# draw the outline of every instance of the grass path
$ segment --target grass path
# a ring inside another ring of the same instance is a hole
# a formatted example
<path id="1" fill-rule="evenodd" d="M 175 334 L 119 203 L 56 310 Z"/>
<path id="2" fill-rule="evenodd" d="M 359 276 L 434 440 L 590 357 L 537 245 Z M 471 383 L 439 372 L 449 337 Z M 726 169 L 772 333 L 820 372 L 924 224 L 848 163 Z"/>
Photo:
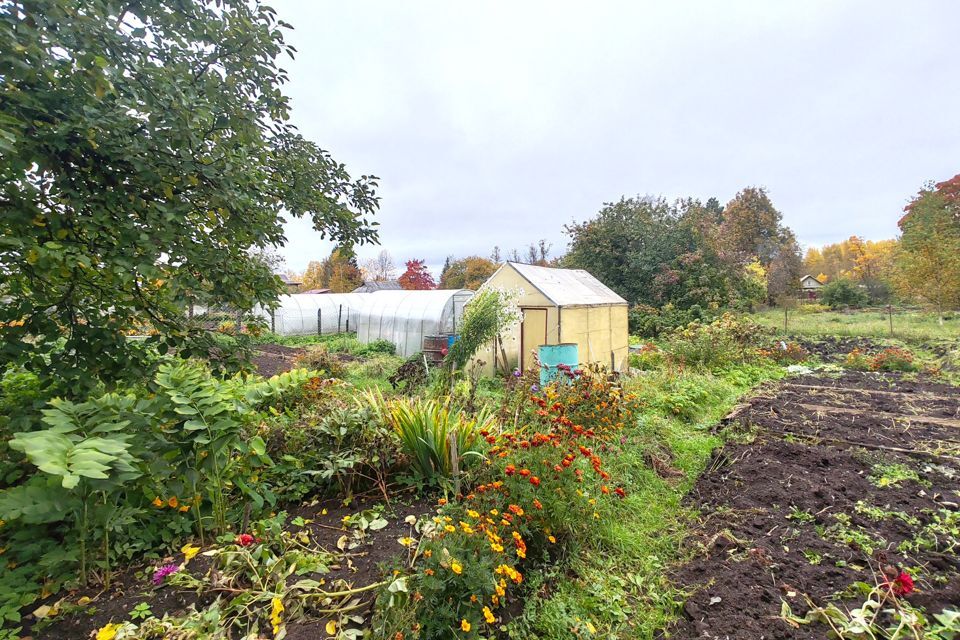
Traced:
<path id="1" fill-rule="evenodd" d="M 663 396 L 692 388 L 707 394 L 696 415 L 679 417 L 651 409 L 626 433 L 620 454 L 610 457 L 612 477 L 627 488 L 628 496 L 598 517 L 593 536 L 575 546 L 567 559 L 539 578 L 541 584 L 532 586 L 545 596 L 530 599 L 522 616 L 511 623 L 508 636 L 519 639 L 597 638 L 650 639 L 677 615 L 685 596 L 671 585 L 667 576 L 669 568 L 684 559 L 684 540 L 697 514 L 683 505 L 683 499 L 707 465 L 713 451 L 722 441 L 710 430 L 755 383 L 777 376 L 777 370 L 751 371 L 754 384 L 745 384 L 742 375 L 723 378 L 707 374 L 683 374 L 686 384 L 678 386 L 662 373 L 637 379 L 634 390 L 651 406 L 662 405 Z M 648 454 L 655 450 L 677 474 L 664 478 L 654 470 Z"/>

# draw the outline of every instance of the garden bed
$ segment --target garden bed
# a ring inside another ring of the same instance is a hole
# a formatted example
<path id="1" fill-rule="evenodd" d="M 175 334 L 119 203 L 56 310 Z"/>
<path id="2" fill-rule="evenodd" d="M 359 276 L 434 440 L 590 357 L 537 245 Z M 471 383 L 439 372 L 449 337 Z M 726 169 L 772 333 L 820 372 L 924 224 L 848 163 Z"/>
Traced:
<path id="1" fill-rule="evenodd" d="M 670 638 L 823 638 L 830 628 L 819 622 L 800 622 L 810 609 L 834 602 L 842 609 L 860 606 L 864 602 L 863 583 L 872 587 L 885 579 L 883 573 L 907 572 L 917 588 L 903 598 L 933 615 L 960 601 L 958 482 L 960 475 L 960 427 L 922 422 L 924 416 L 957 417 L 956 388 L 925 381 L 909 381 L 898 375 L 849 372 L 837 377 L 803 376 L 761 394 L 735 412 L 727 427 L 732 443 L 717 452 L 708 471 L 697 481 L 689 502 L 702 511 L 702 526 L 694 541 L 695 558 L 676 572 L 674 579 L 692 592 L 684 607 L 684 616 L 670 631 Z"/>
<path id="2" fill-rule="evenodd" d="M 315 576 L 330 584 L 340 584 L 358 589 L 379 583 L 387 577 L 391 562 L 404 551 L 398 540 L 409 534 L 410 526 L 403 521 L 409 516 L 422 517 L 435 512 L 435 500 L 408 494 L 406 501 L 402 495 L 388 506 L 375 499 L 360 500 L 345 506 L 338 500 L 308 503 L 290 512 L 286 530 L 301 539 L 318 552 L 330 554 L 323 570 Z M 60 616 L 50 625 L 23 631 L 38 640 L 87 640 L 93 632 L 111 622 L 126 619 L 139 604 L 145 603 L 155 617 L 184 615 L 194 608 L 201 610 L 214 599 L 215 594 L 168 586 L 158 587 L 151 581 L 149 567 L 131 567 L 116 575 L 110 591 L 86 591 L 69 594 L 67 601 L 74 603 L 80 601 L 85 603 L 75 614 Z M 327 637 L 323 629 L 330 620 L 340 622 L 338 617 L 290 622 L 286 627 L 286 638 L 294 640 Z M 181 569 L 198 578 L 210 572 L 211 560 L 203 554 L 209 548 L 204 548 Z M 362 600 L 362 605 L 351 614 L 365 619 L 373 602 L 372 594 Z M 185 560 L 181 553 L 164 560 L 177 563 Z M 361 527 L 359 513 L 367 520 Z M 60 598 L 54 598 L 48 604 L 53 604 Z M 25 610 L 25 619 L 32 619 Z"/>

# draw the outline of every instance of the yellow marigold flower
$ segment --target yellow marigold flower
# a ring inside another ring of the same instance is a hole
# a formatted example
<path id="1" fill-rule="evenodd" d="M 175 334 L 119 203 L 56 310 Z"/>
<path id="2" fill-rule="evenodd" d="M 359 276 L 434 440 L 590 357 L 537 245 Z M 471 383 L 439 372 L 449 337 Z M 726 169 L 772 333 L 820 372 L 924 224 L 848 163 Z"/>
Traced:
<path id="1" fill-rule="evenodd" d="M 473 510 L 467 510 L 467 515 L 472 518 L 477 519 L 480 517 L 479 513 Z"/>
<path id="2" fill-rule="evenodd" d="M 428 549 L 422 552 L 424 553 L 422 554 L 424 558 L 428 558 L 432 557 L 432 550 Z"/>
<path id="3" fill-rule="evenodd" d="M 488 624 L 493 624 L 495 620 L 495 617 L 489 607 L 485 606 L 482 611 L 485 619 Z"/>
<path id="4" fill-rule="evenodd" d="M 463 521 L 460 521 L 460 525 L 464 532 L 464 533 L 468 534 L 472 534 L 475 532 L 474 531 L 471 526 L 467 523 Z"/>
<path id="5" fill-rule="evenodd" d="M 464 632 L 468 632 L 472 629 L 470 622 L 465 619 L 461 619 L 461 628 Z"/>
<path id="6" fill-rule="evenodd" d="M 502 553 L 504 549 L 505 548 L 501 545 L 497 543 L 491 543 L 491 548 L 494 552 L 498 553 Z"/>
<path id="7" fill-rule="evenodd" d="M 495 516 L 499 515 L 499 511 L 496 509 L 491 509 L 490 512 L 491 515 Z"/>
<path id="8" fill-rule="evenodd" d="M 478 601 L 478 597 L 474 594 L 473 593 L 470 597 L 470 602 L 475 603 Z"/>
<path id="9" fill-rule="evenodd" d="M 185 512 L 189 511 L 190 507 L 190 505 L 181 505 L 179 509 L 180 512 Z"/>
<path id="10" fill-rule="evenodd" d="M 461 564 L 458 560 L 453 560 L 451 564 L 451 569 L 454 573 L 458 575 L 462 574 L 463 569 Z"/>
<path id="11" fill-rule="evenodd" d="M 495 591 L 497 596 L 500 597 L 504 597 L 505 595 L 505 589 L 501 584 L 497 584 L 495 587 Z"/>
<path id="12" fill-rule="evenodd" d="M 552 535 L 551 535 L 547 538 L 550 543 L 556 543 L 556 538 Z"/>
<path id="13" fill-rule="evenodd" d="M 446 525 L 445 527 L 445 531 L 452 533 L 456 531 L 456 528 L 451 525 Z"/>
<path id="14" fill-rule="evenodd" d="M 165 502 L 158 496 L 157 495 L 152 502 L 153 506 L 160 508 L 164 506 Z"/>
<path id="15" fill-rule="evenodd" d="M 398 543 L 402 545 L 402 546 L 409 547 L 415 542 L 413 538 L 409 537 L 403 537 L 398 539 Z"/>

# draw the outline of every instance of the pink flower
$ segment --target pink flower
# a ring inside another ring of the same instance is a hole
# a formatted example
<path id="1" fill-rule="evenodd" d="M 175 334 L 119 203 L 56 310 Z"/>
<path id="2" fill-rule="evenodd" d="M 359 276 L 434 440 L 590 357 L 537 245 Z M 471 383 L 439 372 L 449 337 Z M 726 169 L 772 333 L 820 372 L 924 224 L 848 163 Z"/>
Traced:
<path id="1" fill-rule="evenodd" d="M 180 568 L 177 564 L 168 564 L 157 568 L 154 573 L 152 579 L 153 583 L 158 586 L 162 584 L 167 576 L 179 572 Z"/>

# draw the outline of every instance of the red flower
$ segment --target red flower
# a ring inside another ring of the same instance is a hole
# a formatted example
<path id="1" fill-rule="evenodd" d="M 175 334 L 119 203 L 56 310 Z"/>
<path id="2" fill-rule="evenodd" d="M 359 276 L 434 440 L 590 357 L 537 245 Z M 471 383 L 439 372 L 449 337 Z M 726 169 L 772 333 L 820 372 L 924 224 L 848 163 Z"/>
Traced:
<path id="1" fill-rule="evenodd" d="M 525 477 L 529 476 L 531 472 L 530 471 L 529 469 L 524 468 L 519 471 L 519 474 L 524 477 Z"/>
<path id="2" fill-rule="evenodd" d="M 538 510 L 543 508 L 542 504 L 538 499 L 534 499 L 533 502 L 533 506 Z"/>
<path id="3" fill-rule="evenodd" d="M 540 479 L 536 476 L 532 476 L 529 478 L 529 482 L 534 486 L 539 486 L 540 484 Z"/>
<path id="4" fill-rule="evenodd" d="M 895 595 L 900 596 L 909 595 L 914 589 L 914 582 L 911 576 L 905 572 L 900 572 L 898 576 L 891 582 L 887 583 L 890 589 Z"/>
<path id="5" fill-rule="evenodd" d="M 505 468 L 505 474 L 509 476 L 513 475 L 515 473 L 516 469 L 514 465 L 512 464 L 508 464 Z"/>
<path id="6" fill-rule="evenodd" d="M 245 547 L 249 546 L 255 542 L 255 537 L 250 534 L 244 533 L 236 536 L 235 539 L 235 543 L 240 546 Z"/>
<path id="7" fill-rule="evenodd" d="M 614 491 L 619 497 L 624 498 L 625 496 L 625 492 L 623 488 L 619 487 L 617 487 Z"/>

